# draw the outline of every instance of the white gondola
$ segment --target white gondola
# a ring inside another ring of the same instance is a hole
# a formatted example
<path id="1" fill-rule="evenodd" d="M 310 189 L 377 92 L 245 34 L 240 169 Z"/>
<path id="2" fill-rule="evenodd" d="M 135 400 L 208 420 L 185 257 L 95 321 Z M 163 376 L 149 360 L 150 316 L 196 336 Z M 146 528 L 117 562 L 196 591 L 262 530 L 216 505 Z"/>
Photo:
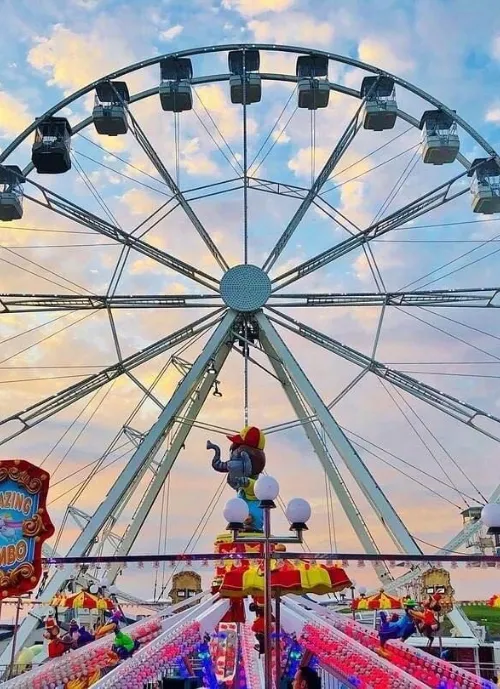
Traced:
<path id="1" fill-rule="evenodd" d="M 364 78 L 361 87 L 361 97 L 366 99 L 363 111 L 363 125 L 364 129 L 375 131 L 381 131 L 391 129 L 395 126 L 397 115 L 397 104 L 395 96 L 394 80 L 392 78 L 383 76 L 371 76 Z"/>
<path id="2" fill-rule="evenodd" d="M 260 65 L 260 56 L 258 50 L 246 50 L 245 52 L 241 51 L 230 51 L 228 54 L 228 64 L 230 75 L 229 83 L 230 85 L 230 96 L 232 104 L 244 104 L 249 105 L 260 101 L 262 94 L 261 76 L 258 72 Z"/>
<path id="3" fill-rule="evenodd" d="M 457 132 L 457 128 L 452 116 L 439 110 L 431 110 L 424 112 L 420 121 L 420 128 L 422 131 L 422 154 L 423 162 L 428 164 L 439 165 L 446 164 L 454 162 L 458 154 L 460 147 L 460 141 Z"/>
<path id="4" fill-rule="evenodd" d="M 473 212 L 483 214 L 491 214 L 500 213 L 500 165 L 493 159 L 475 159 L 468 174 L 472 179 L 471 183 L 472 205 Z"/>
<path id="5" fill-rule="evenodd" d="M 308 55 L 306 56 L 300 56 L 297 60 L 296 68 L 298 97 L 298 107 L 311 110 L 328 107 L 330 88 L 328 77 L 328 58 L 318 55 Z"/>
<path id="6" fill-rule="evenodd" d="M 185 58 L 166 58 L 160 62 L 161 80 L 159 91 L 161 106 L 164 111 L 177 113 L 192 110 L 193 104 L 192 91 L 190 81 L 193 75 L 191 59 Z"/>
<path id="7" fill-rule="evenodd" d="M 93 111 L 93 121 L 97 132 L 103 135 L 114 136 L 126 134 L 128 130 L 128 126 L 126 106 L 130 99 L 128 88 L 125 82 L 113 81 L 115 82 L 102 82 L 97 85 L 96 90 L 95 103 Z"/>
<path id="8" fill-rule="evenodd" d="M 71 169 L 71 159 L 70 155 L 71 141 L 71 126 L 66 118 L 58 117 L 49 117 L 38 121 L 35 136 L 35 140 L 32 149 L 32 162 L 36 170 L 40 174 L 60 174 L 66 172 Z"/>
<path id="9" fill-rule="evenodd" d="M 21 169 L 18 166 L 10 165 L 0 166 L 0 221 L 10 221 L 22 219 L 23 214 L 23 198 L 22 183 L 24 179 Z"/>

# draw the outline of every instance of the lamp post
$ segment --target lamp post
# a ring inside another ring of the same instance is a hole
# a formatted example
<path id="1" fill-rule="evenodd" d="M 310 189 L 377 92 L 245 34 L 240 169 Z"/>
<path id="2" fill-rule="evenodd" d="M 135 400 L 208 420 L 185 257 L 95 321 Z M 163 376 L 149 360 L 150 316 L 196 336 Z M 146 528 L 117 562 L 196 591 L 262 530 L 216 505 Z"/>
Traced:
<path id="1" fill-rule="evenodd" d="M 254 492 L 263 511 L 263 535 L 246 536 L 241 533 L 244 529 L 244 523 L 249 514 L 248 504 L 241 498 L 233 498 L 226 503 L 223 514 L 228 523 L 228 530 L 232 531 L 234 542 L 251 543 L 263 543 L 264 612 L 264 649 L 265 653 L 264 662 L 265 689 L 272 689 L 272 609 L 271 570 L 271 546 L 276 544 L 303 543 L 303 531 L 307 529 L 307 522 L 311 515 L 311 509 L 309 503 L 301 498 L 296 498 L 290 501 L 286 509 L 286 515 L 291 524 L 290 530 L 296 533 L 292 536 L 275 537 L 271 535 L 271 510 L 275 508 L 275 501 L 279 493 L 279 484 L 272 476 L 261 476 L 254 485 Z M 281 678 L 281 661 L 280 631 L 277 625 L 275 650 L 276 656 L 276 689 L 279 689 Z M 279 612 L 276 619 L 278 626 Z M 276 606 L 280 603 L 277 597 Z"/>

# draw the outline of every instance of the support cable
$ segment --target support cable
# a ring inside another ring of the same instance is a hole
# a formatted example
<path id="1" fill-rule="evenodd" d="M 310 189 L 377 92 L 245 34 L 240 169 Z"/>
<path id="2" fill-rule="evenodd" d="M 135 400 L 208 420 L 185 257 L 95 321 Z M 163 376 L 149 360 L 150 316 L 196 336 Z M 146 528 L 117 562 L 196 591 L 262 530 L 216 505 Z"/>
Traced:
<path id="1" fill-rule="evenodd" d="M 33 275 L 70 291 L 78 295 L 83 291 L 92 294 L 92 292 L 86 288 L 65 277 L 57 272 L 53 271 L 45 266 L 22 255 L 13 250 L 6 247 L 0 247 L 1 249 L 34 266 L 62 280 L 70 285 L 73 285 L 73 287 L 61 284 L 18 265 L 12 263 L 4 259 L 0 259 L 3 261 Z M 75 286 L 77 290 L 73 289 Z"/>
<path id="2" fill-rule="evenodd" d="M 39 466 L 42 467 L 48 459 L 58 447 L 64 439 L 71 431 L 80 418 L 86 411 L 90 406 L 99 393 L 98 389 L 90 398 L 85 404 L 59 438 L 51 448 L 46 454 L 42 460 Z"/>
<path id="3" fill-rule="evenodd" d="M 349 429 L 342 427 L 342 430 L 351 438 L 351 442 L 355 442 L 354 438 L 368 444 L 404 465 L 426 477 L 432 479 L 442 486 L 444 486 L 457 493 L 463 500 L 467 499 L 474 503 L 477 499 L 469 495 L 463 491 L 448 483 L 419 467 L 418 467 L 370 440 Z M 379 458 L 379 455 L 365 447 L 364 450 Z"/>
<path id="4" fill-rule="evenodd" d="M 187 554 L 190 547 L 194 550 L 216 507 L 225 488 L 226 483 L 226 479 L 223 478 L 214 493 L 204 513 L 198 522 L 188 542 L 183 550 L 183 555 Z M 157 600 L 161 598 L 172 580 L 181 562 L 177 562 L 169 578 L 162 588 L 158 596 Z M 199 530 L 197 538 L 196 535 Z"/>
<path id="5" fill-rule="evenodd" d="M 388 141 L 344 168 L 335 175 L 336 179 L 349 170 L 355 167 L 365 160 L 369 159 L 375 154 L 387 147 L 395 141 L 414 129 L 412 125 L 402 132 L 396 135 Z M 368 172 L 378 168 L 379 166 L 391 161 L 396 157 L 398 157 L 407 152 L 416 146 L 421 145 L 418 143 L 395 156 L 371 169 Z M 338 185 L 334 185 L 321 192 L 321 196 L 338 188 Z M 352 181 L 358 177 L 356 177 L 348 181 Z M 344 182 L 341 184 L 345 184 L 348 182 Z"/>
<path id="6" fill-rule="evenodd" d="M 297 90 L 297 84 L 292 91 L 284 106 L 275 122 L 259 148 L 256 154 L 249 165 L 249 169 L 252 169 L 263 150 L 275 131 L 278 127 L 280 121 L 288 107 Z M 282 128 L 278 135 L 278 138 L 282 136 L 286 128 Z M 298 108 L 295 108 L 294 113 L 295 113 Z M 259 166 L 260 167 L 262 163 L 260 163 Z M 255 173 L 253 171 L 253 176 Z M 265 157 L 267 157 L 267 153 Z"/>
<path id="7" fill-rule="evenodd" d="M 471 348 L 495 359 L 496 361 L 500 361 L 500 357 L 478 346 L 473 344 L 462 338 L 416 315 L 400 307 L 396 307 L 398 311 L 402 312 L 406 315 L 449 337 L 452 339 L 462 343 Z"/>
<path id="8" fill-rule="evenodd" d="M 266 153 L 255 169 L 252 169 L 252 177 L 255 177 L 257 173 L 274 148 L 279 142 L 282 137 L 286 131 L 292 120 L 298 110 L 298 105 L 294 110 L 290 116 L 282 129 L 267 151 Z M 253 165 L 255 161 L 253 161 L 252 164 Z"/>
<path id="9" fill-rule="evenodd" d="M 128 175 L 119 170 L 104 163 L 73 148 L 72 152 L 76 155 L 104 168 L 105 169 L 134 183 L 134 185 L 139 185 L 152 191 L 172 199 L 172 195 L 168 192 L 156 188 L 150 185 L 145 183 L 138 179 Z"/>
<path id="10" fill-rule="evenodd" d="M 428 313 L 453 323 L 469 329 L 473 331 L 500 341 L 500 337 L 481 329 L 466 323 L 445 315 L 441 313 L 432 311 L 431 309 L 424 307 L 419 307 L 421 311 L 424 311 Z"/>
<path id="11" fill-rule="evenodd" d="M 380 384 L 408 424 L 421 443 L 435 462 L 447 480 L 454 488 L 458 493 L 459 491 L 457 486 L 446 470 L 443 465 L 412 421 L 397 400 L 392 390 L 388 388 L 387 384 L 383 380 L 379 379 Z M 466 499 L 464 497 L 464 502 L 467 508 L 470 506 Z M 399 397 L 404 401 L 403 396 L 399 394 Z M 418 420 L 421 421 L 420 417 L 417 416 Z"/>
<path id="12" fill-rule="evenodd" d="M 472 254 L 487 245 L 500 238 L 500 233 L 498 233 L 491 238 L 483 242 L 477 246 L 463 253 L 457 257 L 447 262 L 418 278 L 403 286 L 399 291 L 403 291 L 412 286 L 433 275 L 447 267 L 452 265 L 463 258 Z M 496 254 L 499 250 L 496 250 L 460 267 L 441 276 L 428 281 L 422 285 L 418 289 L 422 289 L 463 269 L 480 261 L 489 256 Z"/>
<path id="13" fill-rule="evenodd" d="M 487 498 L 465 472 L 460 465 L 437 437 L 411 404 L 402 394 L 398 389 L 394 388 L 394 391 L 402 401 L 410 410 L 449 459 L 455 467 L 462 475 L 470 485 L 478 494 L 481 500 L 484 500 L 485 504 L 489 501 Z M 456 485 L 449 475 L 446 472 L 447 479 L 454 485 Z"/>
<path id="14" fill-rule="evenodd" d="M 79 136 L 94 146 L 100 149 L 107 155 L 115 158 L 121 162 L 135 170 L 135 171 L 148 177 L 158 183 L 167 187 L 166 183 L 160 178 L 155 176 L 148 173 L 144 170 L 134 165 L 125 159 L 110 151 L 106 149 L 102 146 L 80 132 L 79 131 L 78 136 Z"/>
<path id="15" fill-rule="evenodd" d="M 56 335 L 57 335 L 80 323 L 91 316 L 95 315 L 95 311 L 91 311 L 87 313 L 81 318 L 70 323 L 48 335 L 40 339 L 28 346 L 1 360 L 0 359 L 0 364 L 6 363 L 8 361 L 28 351 L 42 343 L 47 341 Z M 64 314 L 67 315 L 72 315 L 70 314 Z"/>
<path id="16" fill-rule="evenodd" d="M 207 116 L 211 122 L 227 148 L 231 156 L 234 160 L 238 168 L 243 172 L 242 166 L 238 159 L 238 158 L 225 138 L 210 112 L 204 103 L 196 88 L 193 88 L 196 97 L 202 106 Z M 215 141 L 214 136 L 210 137 Z M 220 146 L 218 146 L 218 147 L 220 151 Z"/>

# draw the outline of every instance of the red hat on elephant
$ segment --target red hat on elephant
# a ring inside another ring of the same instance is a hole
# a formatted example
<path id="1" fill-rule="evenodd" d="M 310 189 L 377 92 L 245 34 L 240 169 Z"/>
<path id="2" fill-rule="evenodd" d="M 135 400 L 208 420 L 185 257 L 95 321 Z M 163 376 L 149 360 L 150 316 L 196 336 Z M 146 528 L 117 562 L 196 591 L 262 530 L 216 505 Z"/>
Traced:
<path id="1" fill-rule="evenodd" d="M 259 428 L 252 426 L 246 426 L 239 434 L 232 436 L 226 436 L 234 445 L 243 445 L 261 450 L 264 450 L 266 441 L 264 433 Z"/>

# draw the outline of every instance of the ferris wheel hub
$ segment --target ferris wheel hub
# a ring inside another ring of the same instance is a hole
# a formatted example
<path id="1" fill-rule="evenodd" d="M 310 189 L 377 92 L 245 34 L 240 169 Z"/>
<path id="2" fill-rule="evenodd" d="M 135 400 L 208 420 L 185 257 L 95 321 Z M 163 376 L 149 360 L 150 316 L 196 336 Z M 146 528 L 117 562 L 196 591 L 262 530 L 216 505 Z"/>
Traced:
<path id="1" fill-rule="evenodd" d="M 271 294 L 272 288 L 271 281 L 267 273 L 259 267 L 249 264 L 244 264 L 233 267 L 226 272 L 222 278 L 220 285 L 220 291 L 222 299 L 227 306 L 235 311 L 247 313 L 256 311 L 264 306 Z"/>

